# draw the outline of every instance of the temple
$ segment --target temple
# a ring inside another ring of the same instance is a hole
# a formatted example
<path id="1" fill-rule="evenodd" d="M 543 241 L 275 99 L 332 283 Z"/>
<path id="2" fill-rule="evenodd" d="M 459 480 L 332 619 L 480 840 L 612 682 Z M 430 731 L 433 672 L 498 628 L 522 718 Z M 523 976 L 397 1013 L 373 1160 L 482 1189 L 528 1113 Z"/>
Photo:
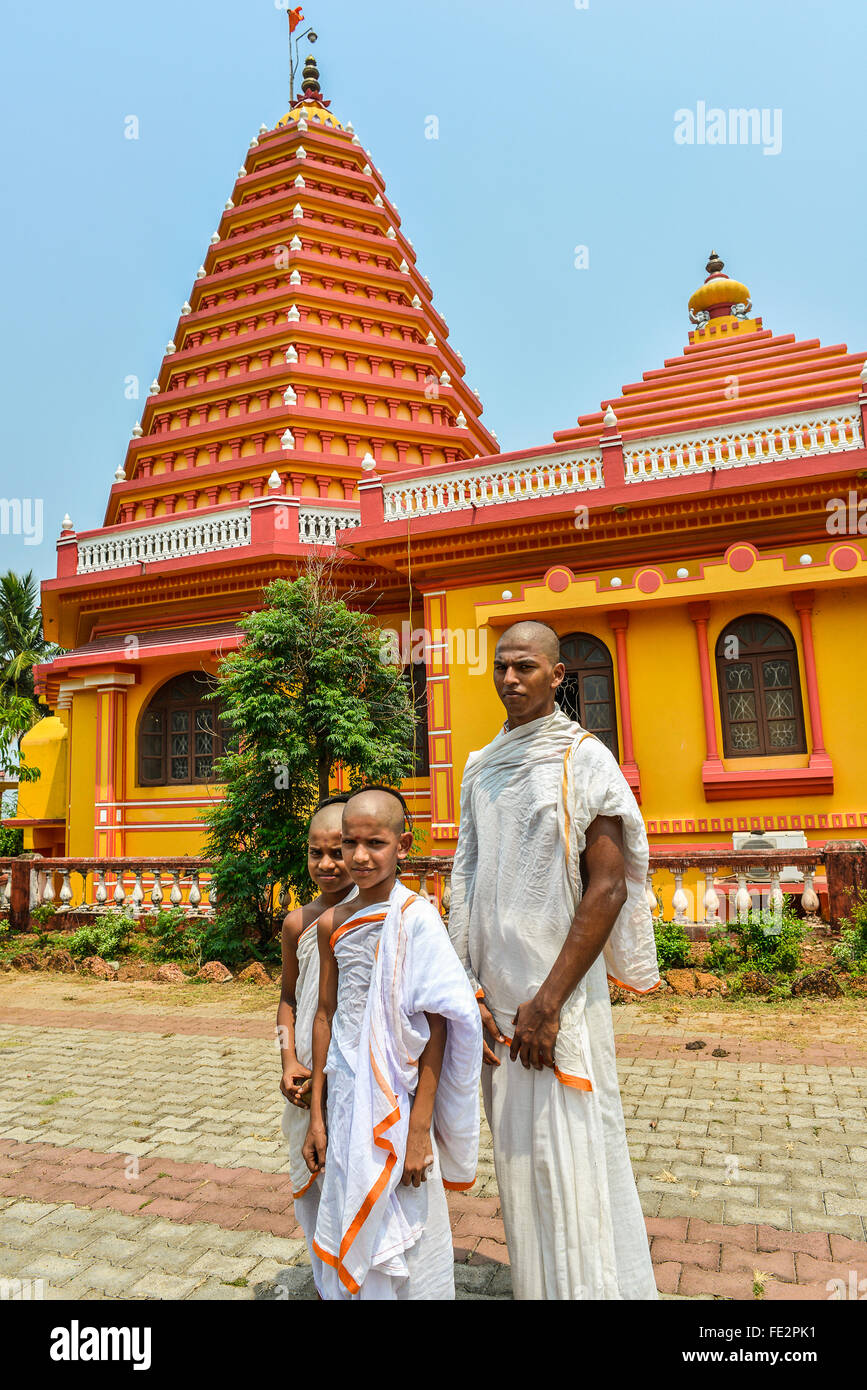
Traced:
<path id="1" fill-rule="evenodd" d="M 504 719 L 490 676 L 496 634 L 521 617 L 543 618 L 559 630 L 567 671 L 562 703 L 612 748 L 639 800 L 653 847 L 722 850 L 757 832 L 794 847 L 863 837 L 867 824 L 867 643 L 867 505 L 858 492 L 865 473 L 866 354 L 773 332 L 751 315 L 750 294 L 714 253 L 688 307 L 691 329 L 684 349 L 533 450 L 500 454 L 374 161 L 322 96 L 316 64 L 308 58 L 299 98 L 276 125 L 253 138 L 112 486 L 102 526 L 77 531 L 67 516 L 58 545 L 57 577 L 43 584 L 45 635 L 68 650 L 36 673 L 51 714 L 24 741 L 43 777 L 20 791 L 18 815 L 28 847 L 45 856 L 109 857 L 196 854 L 201 844 L 200 811 L 221 792 L 211 773 L 221 730 L 202 694 L 239 638 L 237 618 L 260 605 L 265 584 L 298 575 L 314 553 L 337 556 L 341 584 L 376 593 L 376 620 L 399 633 L 426 630 L 426 749 L 406 787 L 428 854 L 449 856 L 456 843 L 461 775 L 468 753 L 491 739 Z"/>

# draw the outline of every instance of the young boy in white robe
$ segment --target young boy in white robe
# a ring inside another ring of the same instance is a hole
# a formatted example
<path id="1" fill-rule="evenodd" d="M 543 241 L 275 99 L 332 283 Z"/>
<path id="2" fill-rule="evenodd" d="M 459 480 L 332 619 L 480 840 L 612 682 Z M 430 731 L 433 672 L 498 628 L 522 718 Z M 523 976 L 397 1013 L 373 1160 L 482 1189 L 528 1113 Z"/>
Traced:
<path id="1" fill-rule="evenodd" d="M 342 817 L 345 795 L 324 801 L 312 816 L 308 833 L 308 874 L 321 892 L 312 900 L 289 912 L 283 922 L 281 994 L 277 1012 L 277 1036 L 281 1052 L 282 1074 L 280 1089 L 286 1100 L 281 1127 L 288 1146 L 295 1213 L 310 1250 L 315 1282 L 319 1285 L 319 1261 L 311 1250 L 322 1179 L 310 1173 L 300 1151 L 308 1128 L 310 1079 L 312 1062 L 312 1023 L 319 996 L 319 965 L 316 923 L 321 914 L 357 892 L 342 859 Z"/>
<path id="2" fill-rule="evenodd" d="M 313 1249 L 321 1263 L 324 1299 L 430 1300 L 454 1298 L 453 1249 L 444 1187 L 468 1188 L 474 1181 L 478 1150 L 479 1120 L 478 1082 L 482 1048 L 480 1016 L 472 990 L 436 909 L 397 881 L 398 864 L 407 857 L 411 844 L 402 797 L 388 788 L 368 788 L 350 797 L 343 812 L 343 856 L 359 896 L 319 917 L 320 990 L 314 1025 L 310 1125 L 303 1152 L 312 1174 L 324 1172 Z"/>

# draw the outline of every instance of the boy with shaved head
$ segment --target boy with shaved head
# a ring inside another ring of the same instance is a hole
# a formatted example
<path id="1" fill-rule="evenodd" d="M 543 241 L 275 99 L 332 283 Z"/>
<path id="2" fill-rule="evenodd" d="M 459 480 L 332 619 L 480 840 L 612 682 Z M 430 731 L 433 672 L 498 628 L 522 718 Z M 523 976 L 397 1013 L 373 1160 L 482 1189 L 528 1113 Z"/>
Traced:
<path id="1" fill-rule="evenodd" d="M 474 1182 L 479 1136 L 478 1077 L 482 1052 L 481 1023 L 472 990 L 436 909 L 397 881 L 398 864 L 407 857 L 411 843 L 401 794 L 387 788 L 367 788 L 350 797 L 343 812 L 342 843 L 344 862 L 358 889 L 358 897 L 323 914 L 318 923 L 320 963 L 319 1001 L 313 1028 L 313 1067 L 310 1124 L 303 1152 L 311 1173 L 324 1173 L 313 1247 L 322 1269 L 323 1299 L 429 1300 L 454 1299 L 453 1251 L 444 1187 L 467 1188 Z"/>
<path id="2" fill-rule="evenodd" d="M 282 1063 L 281 1093 L 287 1098 L 281 1127 L 288 1146 L 295 1213 L 311 1251 L 314 1279 L 320 1285 L 320 1263 L 311 1250 L 318 1208 L 321 1180 L 309 1172 L 301 1151 L 307 1130 L 312 1053 L 312 1022 L 318 998 L 319 963 L 316 921 L 323 912 L 357 893 L 342 859 L 342 816 L 345 797 L 335 797 L 321 803 L 312 817 L 308 832 L 308 872 L 320 895 L 287 914 L 282 927 L 282 981 L 277 1016 L 277 1031 Z"/>
<path id="3" fill-rule="evenodd" d="M 565 675 L 556 632 L 544 623 L 520 622 L 501 634 L 494 659 L 494 682 L 508 716 L 500 734 L 467 761 L 461 792 L 460 832 L 453 869 L 450 932 L 478 1000 L 485 1035 L 483 1085 L 516 1299 L 654 1299 L 657 1295 L 644 1223 L 628 1152 L 616 1071 L 613 1030 L 606 975 L 628 988 L 647 993 L 659 983 L 652 919 L 644 896 L 648 859 L 647 834 L 633 794 L 608 748 L 556 707 L 555 694 Z"/>

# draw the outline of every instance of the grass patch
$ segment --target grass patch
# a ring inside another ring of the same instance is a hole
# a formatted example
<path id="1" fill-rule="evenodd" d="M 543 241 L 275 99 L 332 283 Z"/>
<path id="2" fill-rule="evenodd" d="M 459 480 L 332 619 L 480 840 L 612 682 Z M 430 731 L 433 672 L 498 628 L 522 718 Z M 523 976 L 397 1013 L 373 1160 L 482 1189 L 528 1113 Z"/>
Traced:
<path id="1" fill-rule="evenodd" d="M 67 1098 L 75 1097 L 76 1093 L 70 1090 L 62 1092 L 43 1100 L 36 1102 L 41 1106 L 48 1106 L 53 1105 Z"/>

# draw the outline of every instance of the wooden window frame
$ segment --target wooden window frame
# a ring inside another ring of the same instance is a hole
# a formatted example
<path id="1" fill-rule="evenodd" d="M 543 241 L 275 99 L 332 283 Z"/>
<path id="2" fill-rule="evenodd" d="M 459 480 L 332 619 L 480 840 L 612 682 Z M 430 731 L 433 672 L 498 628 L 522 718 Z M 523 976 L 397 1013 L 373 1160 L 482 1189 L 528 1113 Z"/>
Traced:
<path id="1" fill-rule="evenodd" d="M 590 633 L 577 631 L 565 634 L 560 638 L 561 652 L 561 659 L 567 667 L 566 676 L 576 677 L 578 687 L 578 699 L 582 723 L 587 703 L 584 690 L 586 678 L 606 673 L 609 685 L 608 703 L 611 711 L 611 724 L 605 731 L 591 730 L 599 738 L 601 731 L 610 734 L 612 743 L 604 745 L 609 747 L 618 763 L 620 762 L 620 750 L 617 721 L 616 683 L 615 679 L 614 660 L 605 642 Z M 563 649 L 567 643 L 581 640 L 593 643 L 605 659 L 595 664 L 584 662 L 572 665 L 564 658 Z"/>
<path id="2" fill-rule="evenodd" d="M 138 726 L 136 756 L 138 785 L 142 787 L 177 787 L 197 785 L 212 785 L 216 780 L 213 775 L 204 778 L 195 775 L 195 735 L 197 731 L 197 717 L 204 712 L 212 716 L 214 728 L 206 731 L 213 734 L 214 746 L 210 755 L 212 765 L 226 750 L 229 732 L 221 722 L 217 702 L 202 699 L 174 700 L 170 699 L 170 690 L 177 681 L 185 678 L 200 681 L 208 692 L 217 686 L 212 678 L 205 683 L 200 672 L 181 672 L 167 680 L 153 695 L 144 708 Z M 187 755 L 173 755 L 170 750 L 171 714 L 183 712 L 189 714 L 189 746 Z M 144 739 L 152 736 L 144 728 L 148 716 L 154 713 L 163 714 L 162 745 L 160 754 L 145 754 Z M 186 756 L 190 775 L 183 778 L 171 777 L 172 756 Z M 147 776 L 144 770 L 146 761 L 155 760 L 158 755 L 162 764 L 159 778 Z"/>
<path id="3" fill-rule="evenodd" d="M 802 695 L 800 661 L 795 639 L 785 623 L 771 614 L 749 613 L 732 620 L 721 630 L 715 646 L 715 659 L 723 743 L 723 757 L 728 758 L 757 758 L 774 759 L 807 753 L 807 747 Z M 786 747 L 772 746 L 769 737 L 769 719 L 766 700 L 768 691 L 762 676 L 762 662 L 775 657 L 789 660 L 792 670 L 793 719 L 797 728 L 796 744 Z M 750 665 L 753 671 L 753 692 L 755 697 L 759 742 L 759 749 L 736 748 L 733 743 L 728 698 L 730 692 L 725 681 L 725 670 L 733 664 Z M 785 638 L 788 645 L 763 650 L 750 643 L 744 644 L 737 631 L 739 626 L 750 621 L 771 624 Z M 739 651 L 737 658 L 726 657 L 723 650 L 726 640 L 732 636 L 738 637 Z"/>

